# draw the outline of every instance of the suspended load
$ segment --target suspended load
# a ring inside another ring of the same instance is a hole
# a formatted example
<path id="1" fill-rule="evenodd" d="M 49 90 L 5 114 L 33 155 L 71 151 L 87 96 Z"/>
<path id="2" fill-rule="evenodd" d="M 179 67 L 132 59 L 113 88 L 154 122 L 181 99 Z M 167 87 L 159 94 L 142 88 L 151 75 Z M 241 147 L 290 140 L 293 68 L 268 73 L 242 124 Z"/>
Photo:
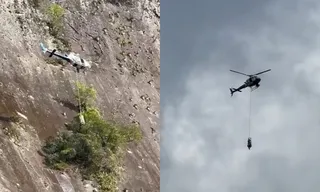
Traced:
<path id="1" fill-rule="evenodd" d="M 249 137 L 247 142 L 247 146 L 249 150 L 251 149 L 252 145 L 252 141 L 251 137 Z"/>
<path id="2" fill-rule="evenodd" d="M 81 125 L 84 125 L 85 124 L 85 120 L 83 115 L 82 114 L 81 112 L 79 115 L 79 120 Z"/>

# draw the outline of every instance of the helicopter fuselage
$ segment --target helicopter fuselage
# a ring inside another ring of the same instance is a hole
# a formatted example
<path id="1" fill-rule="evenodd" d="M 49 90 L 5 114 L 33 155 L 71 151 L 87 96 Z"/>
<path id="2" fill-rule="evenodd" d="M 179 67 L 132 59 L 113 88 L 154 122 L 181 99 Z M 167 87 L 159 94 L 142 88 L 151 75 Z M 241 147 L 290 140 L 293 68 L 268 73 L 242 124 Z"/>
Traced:
<path id="1" fill-rule="evenodd" d="M 259 87 L 261 85 L 259 84 L 261 80 L 257 75 L 259 75 L 263 73 L 265 73 L 269 71 L 271 71 L 271 69 L 269 69 L 252 75 L 250 75 L 240 72 L 232 70 L 229 70 L 232 72 L 247 76 L 248 77 L 249 77 L 244 83 L 244 84 L 237 88 L 230 88 L 231 96 L 232 96 L 234 92 L 241 92 L 241 90 L 248 87 L 252 88 L 255 87 L 255 89 Z M 254 90 L 253 88 L 252 90 Z"/>
<path id="2" fill-rule="evenodd" d="M 258 88 L 260 85 L 261 78 L 260 78 L 256 76 L 252 76 L 246 80 L 243 85 L 242 85 L 236 89 L 234 90 L 237 91 L 241 92 L 242 89 L 249 87 L 254 87 L 254 86 Z"/>
<path id="3" fill-rule="evenodd" d="M 262 79 L 256 76 L 251 76 L 251 77 L 247 79 L 244 83 L 245 86 L 246 84 L 246 87 L 251 87 L 255 86 L 259 87 L 259 84 L 261 80 Z"/>

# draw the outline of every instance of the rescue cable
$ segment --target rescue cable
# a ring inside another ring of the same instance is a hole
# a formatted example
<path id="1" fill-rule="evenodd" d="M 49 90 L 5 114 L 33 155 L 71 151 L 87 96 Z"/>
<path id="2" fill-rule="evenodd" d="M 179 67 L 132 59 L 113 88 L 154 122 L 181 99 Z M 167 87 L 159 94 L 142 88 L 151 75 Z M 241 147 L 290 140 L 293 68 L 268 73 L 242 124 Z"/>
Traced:
<path id="1" fill-rule="evenodd" d="M 76 72 L 76 87 L 78 96 L 78 100 L 79 112 L 79 116 L 80 124 L 83 125 L 85 124 L 85 120 L 83 115 L 82 112 L 81 100 L 80 93 L 80 89 L 78 85 L 77 84 L 79 82 L 78 79 L 78 72 Z"/>
<path id="2" fill-rule="evenodd" d="M 249 94 L 249 113 L 248 122 L 249 120 L 248 124 L 249 122 L 248 128 L 249 126 L 249 135 L 248 139 L 247 144 L 248 149 L 250 150 L 252 146 L 251 131 L 251 92 L 254 90 L 251 90 Z"/>
<path id="3" fill-rule="evenodd" d="M 249 125 L 249 137 L 250 139 L 251 131 L 251 95 L 252 89 L 249 94 L 249 115 L 248 122 L 249 120 L 248 125 L 249 123 L 248 127 Z"/>

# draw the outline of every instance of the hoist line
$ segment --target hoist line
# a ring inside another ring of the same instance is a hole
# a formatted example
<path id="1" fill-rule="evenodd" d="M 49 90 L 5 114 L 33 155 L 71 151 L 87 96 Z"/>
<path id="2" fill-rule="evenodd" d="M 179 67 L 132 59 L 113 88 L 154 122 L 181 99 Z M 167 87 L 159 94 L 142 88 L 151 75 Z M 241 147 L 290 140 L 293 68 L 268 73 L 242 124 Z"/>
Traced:
<path id="1" fill-rule="evenodd" d="M 249 128 L 249 138 L 251 134 L 251 104 L 252 106 L 251 101 L 251 94 L 252 90 L 250 90 L 249 95 L 249 118 L 248 119 L 249 123 L 248 121 L 249 126 L 248 124 Z"/>
<path id="2" fill-rule="evenodd" d="M 81 105 L 80 90 L 78 89 L 80 89 L 78 85 L 79 85 L 78 77 L 78 73 L 76 71 L 76 84 L 75 82 L 76 86 L 78 97 L 79 113 L 81 116 L 82 110 Z"/>

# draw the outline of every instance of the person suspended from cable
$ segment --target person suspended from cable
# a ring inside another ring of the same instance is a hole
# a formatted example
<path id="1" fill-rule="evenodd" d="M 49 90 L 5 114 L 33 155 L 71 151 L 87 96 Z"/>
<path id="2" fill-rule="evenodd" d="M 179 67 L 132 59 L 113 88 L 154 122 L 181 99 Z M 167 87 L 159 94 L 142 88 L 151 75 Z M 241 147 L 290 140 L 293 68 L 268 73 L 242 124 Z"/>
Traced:
<path id="1" fill-rule="evenodd" d="M 247 142 L 247 146 L 249 150 L 251 149 L 252 145 L 252 141 L 251 137 L 249 137 Z"/>

